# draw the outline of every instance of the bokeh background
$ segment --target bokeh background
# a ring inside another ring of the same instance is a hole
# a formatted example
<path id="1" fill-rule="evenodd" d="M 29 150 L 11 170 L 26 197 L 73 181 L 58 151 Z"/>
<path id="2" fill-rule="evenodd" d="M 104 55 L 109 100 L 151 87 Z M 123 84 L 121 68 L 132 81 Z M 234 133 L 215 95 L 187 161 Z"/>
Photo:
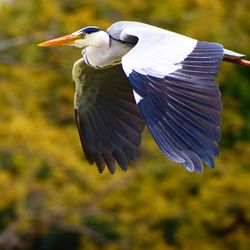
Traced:
<path id="1" fill-rule="evenodd" d="M 81 55 L 80 50 L 72 47 L 40 48 L 35 45 L 42 41 L 70 33 L 85 26 L 92 25 L 106 28 L 112 23 L 119 20 L 133 20 L 149 23 L 202 40 L 221 42 L 226 47 L 250 56 L 250 0 L 245 0 L 114 0 L 0 0 L 0 249 L 72 250 L 76 249 L 99 250 L 194 250 L 198 249 L 243 250 L 250 250 L 250 73 L 249 69 L 223 62 L 218 79 L 224 105 L 222 127 L 223 138 L 220 143 L 221 153 L 213 170 L 206 168 L 203 174 L 189 173 L 183 168 L 165 158 L 145 130 L 140 159 L 129 167 L 125 173 L 118 169 L 115 175 L 111 176 L 107 171 L 100 175 L 95 166 L 89 166 L 84 159 L 78 136 L 73 113 L 73 86 L 71 76 L 72 65 Z"/>

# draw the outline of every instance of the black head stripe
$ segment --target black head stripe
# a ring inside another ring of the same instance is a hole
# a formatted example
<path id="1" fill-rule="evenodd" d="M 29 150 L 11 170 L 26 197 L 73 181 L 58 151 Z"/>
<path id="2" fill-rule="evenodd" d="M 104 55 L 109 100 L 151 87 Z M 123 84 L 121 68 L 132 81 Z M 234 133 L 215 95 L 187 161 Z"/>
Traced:
<path id="1" fill-rule="evenodd" d="M 100 31 L 101 29 L 97 27 L 92 26 L 88 26 L 90 27 L 83 28 L 81 31 L 87 34 L 89 34 Z"/>

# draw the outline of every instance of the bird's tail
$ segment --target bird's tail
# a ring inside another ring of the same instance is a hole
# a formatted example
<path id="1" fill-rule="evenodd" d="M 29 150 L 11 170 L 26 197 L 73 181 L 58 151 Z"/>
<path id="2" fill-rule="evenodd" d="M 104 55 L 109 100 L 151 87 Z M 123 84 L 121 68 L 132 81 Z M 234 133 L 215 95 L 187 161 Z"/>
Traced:
<path id="1" fill-rule="evenodd" d="M 238 64 L 243 66 L 250 67 L 250 61 L 248 60 L 237 58 L 230 58 L 227 57 L 223 58 L 223 61 L 232 62 L 230 63 Z"/>

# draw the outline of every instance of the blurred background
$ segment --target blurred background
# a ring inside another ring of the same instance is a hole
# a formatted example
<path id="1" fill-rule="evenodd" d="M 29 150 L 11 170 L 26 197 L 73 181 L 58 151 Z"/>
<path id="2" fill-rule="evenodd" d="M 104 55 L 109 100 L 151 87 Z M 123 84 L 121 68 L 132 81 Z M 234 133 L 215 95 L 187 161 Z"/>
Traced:
<path id="1" fill-rule="evenodd" d="M 72 64 L 82 56 L 79 49 L 70 47 L 40 48 L 35 45 L 40 42 L 75 31 L 85 26 L 94 25 L 105 29 L 111 24 L 119 20 L 131 20 L 145 22 L 202 40 L 220 42 L 227 48 L 250 56 L 250 0 L 233 1 L 229 0 L 114 0 L 0 0 L 0 196 L 0 249 L 72 250 L 76 249 L 99 250 L 193 250 L 197 249 L 244 250 L 250 249 L 250 77 L 250 70 L 239 66 L 223 63 L 218 80 L 222 94 L 223 104 L 222 139 L 220 143 L 221 153 L 213 170 L 206 168 L 203 174 L 189 173 L 183 168 L 164 157 L 149 135 L 148 131 L 144 132 L 141 156 L 125 173 L 118 169 L 115 175 L 111 176 L 107 171 L 100 175 L 95 166 L 89 166 L 83 156 L 74 119 L 73 106 L 73 86 L 71 76 Z"/>

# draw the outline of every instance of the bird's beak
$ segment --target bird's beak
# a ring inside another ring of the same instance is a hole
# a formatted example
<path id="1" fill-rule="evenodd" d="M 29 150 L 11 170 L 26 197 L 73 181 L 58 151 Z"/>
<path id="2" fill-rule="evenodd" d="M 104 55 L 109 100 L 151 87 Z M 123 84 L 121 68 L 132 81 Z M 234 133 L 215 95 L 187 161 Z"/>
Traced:
<path id="1" fill-rule="evenodd" d="M 68 45 L 74 43 L 75 40 L 80 38 L 79 35 L 73 34 L 69 34 L 71 35 L 68 35 L 54 39 L 43 42 L 44 43 L 39 43 L 38 46 L 44 47 L 51 46 L 64 45 Z"/>

